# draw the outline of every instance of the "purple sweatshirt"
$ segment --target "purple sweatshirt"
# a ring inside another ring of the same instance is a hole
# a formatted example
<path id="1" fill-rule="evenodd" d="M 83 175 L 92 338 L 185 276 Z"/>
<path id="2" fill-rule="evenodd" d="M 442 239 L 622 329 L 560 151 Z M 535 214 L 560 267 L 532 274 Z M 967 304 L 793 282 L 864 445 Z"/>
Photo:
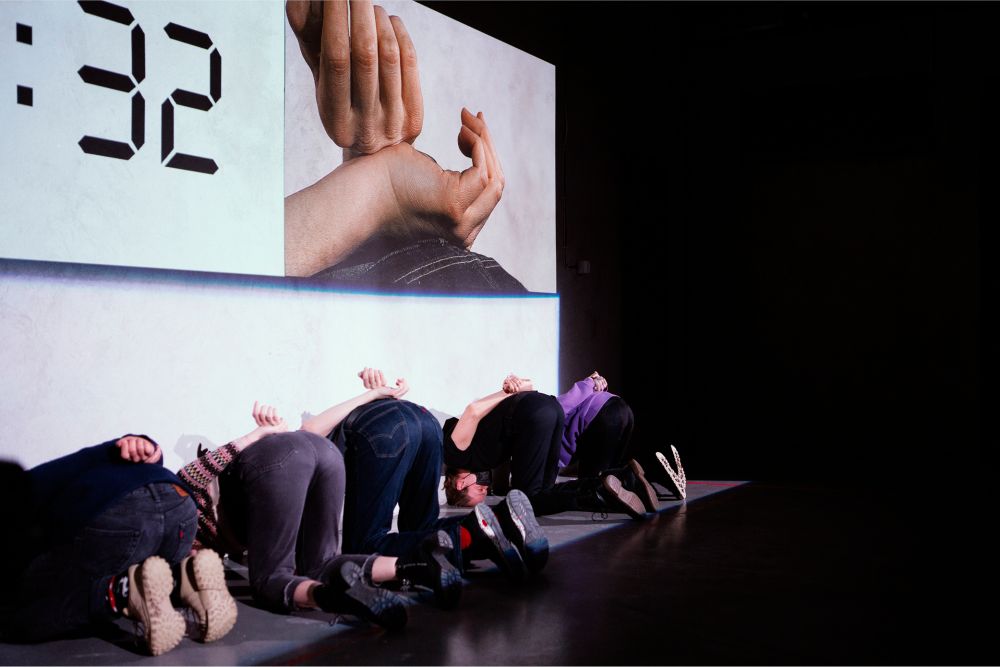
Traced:
<path id="1" fill-rule="evenodd" d="M 564 429 L 559 457 L 559 466 L 565 466 L 569 463 L 576 449 L 578 437 L 584 431 L 607 401 L 616 396 L 606 391 L 595 392 L 593 379 L 587 378 L 577 382 L 566 392 L 557 398 L 566 416 Z"/>

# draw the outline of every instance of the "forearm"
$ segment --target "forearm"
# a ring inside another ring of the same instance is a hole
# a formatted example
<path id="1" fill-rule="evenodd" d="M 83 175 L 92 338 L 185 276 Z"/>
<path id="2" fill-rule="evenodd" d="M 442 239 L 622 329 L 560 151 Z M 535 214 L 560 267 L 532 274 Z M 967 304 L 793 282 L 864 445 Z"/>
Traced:
<path id="1" fill-rule="evenodd" d="M 195 503 L 198 515 L 198 542 L 212 547 L 217 541 L 217 519 L 215 509 L 216 499 L 213 495 L 213 487 L 218 477 L 237 457 L 240 450 L 233 441 L 222 447 L 206 452 L 178 472 L 178 476 L 188 487 Z"/>
<path id="2" fill-rule="evenodd" d="M 349 400 L 329 408 L 317 415 L 303 421 L 302 430 L 317 434 L 326 438 L 353 410 L 374 400 L 379 396 L 375 390 L 369 390 Z"/>
<path id="3" fill-rule="evenodd" d="M 499 391 L 472 402 L 465 408 L 452 433 L 452 441 L 458 449 L 463 451 L 469 447 L 475 435 L 479 422 L 495 408 L 498 404 L 511 395 L 503 391 Z"/>
<path id="4" fill-rule="evenodd" d="M 312 275 L 325 268 L 335 265 L 366 240 L 383 229 L 389 222 L 400 217 L 388 173 L 378 155 L 359 157 L 341 165 L 315 184 L 285 198 L 285 263 L 286 275 L 303 277 Z"/>

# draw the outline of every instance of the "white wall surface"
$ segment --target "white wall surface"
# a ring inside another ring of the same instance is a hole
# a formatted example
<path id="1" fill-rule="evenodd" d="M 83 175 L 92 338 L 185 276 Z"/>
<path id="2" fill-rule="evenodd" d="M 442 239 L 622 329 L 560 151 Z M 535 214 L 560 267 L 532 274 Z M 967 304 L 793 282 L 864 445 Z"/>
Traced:
<path id="1" fill-rule="evenodd" d="M 0 260 L 0 366 L 2 373 L 0 457 L 15 460 L 28 467 L 130 431 L 148 433 L 164 446 L 166 466 L 175 469 L 192 459 L 198 442 L 215 447 L 252 429 L 250 409 L 255 399 L 274 403 L 296 428 L 304 412 L 314 413 L 363 391 L 355 373 L 366 365 L 380 365 L 391 377 L 406 376 L 412 388 L 408 398 L 439 413 L 458 414 L 469 400 L 496 390 L 507 373 L 514 371 L 533 378 L 539 390 L 557 393 L 558 297 L 482 298 L 379 296 L 326 291 L 287 280 Z"/>
<path id="2" fill-rule="evenodd" d="M 379 2 L 389 13 L 401 16 L 417 51 L 425 115 L 423 130 L 413 146 L 433 156 L 443 168 L 460 171 L 471 166 L 471 160 L 462 155 L 456 146 L 462 106 L 484 113 L 507 181 L 503 196 L 471 250 L 493 257 L 531 291 L 556 293 L 555 246 L 555 66 L 413 2 Z M 313 78 L 300 53 L 297 40 L 285 20 L 285 195 L 290 194 L 319 180 L 341 163 L 341 152 L 327 136 L 317 113 Z"/>

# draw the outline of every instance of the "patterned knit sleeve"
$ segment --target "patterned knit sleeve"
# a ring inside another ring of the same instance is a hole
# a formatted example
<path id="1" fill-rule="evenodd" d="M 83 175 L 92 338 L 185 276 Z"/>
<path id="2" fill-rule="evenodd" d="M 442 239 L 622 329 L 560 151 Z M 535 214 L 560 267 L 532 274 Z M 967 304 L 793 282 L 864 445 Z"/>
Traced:
<path id="1" fill-rule="evenodd" d="M 190 489 L 198 511 L 198 531 L 195 547 L 201 546 L 215 548 L 218 542 L 218 528 L 216 508 L 218 500 L 218 476 L 238 457 L 239 451 L 233 443 L 228 444 L 204 453 L 178 472 L 178 476 Z"/>

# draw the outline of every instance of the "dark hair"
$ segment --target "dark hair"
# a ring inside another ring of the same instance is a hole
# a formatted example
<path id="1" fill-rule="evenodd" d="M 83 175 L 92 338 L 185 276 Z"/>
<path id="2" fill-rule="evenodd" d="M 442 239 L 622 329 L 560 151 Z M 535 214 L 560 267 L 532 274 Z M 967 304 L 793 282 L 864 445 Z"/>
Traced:
<path id="1" fill-rule="evenodd" d="M 469 506 L 468 497 L 468 487 L 461 489 L 457 489 L 457 484 L 458 478 L 470 473 L 462 471 L 456 468 L 448 467 L 445 472 L 444 481 L 443 486 L 447 503 L 451 506 Z"/>

